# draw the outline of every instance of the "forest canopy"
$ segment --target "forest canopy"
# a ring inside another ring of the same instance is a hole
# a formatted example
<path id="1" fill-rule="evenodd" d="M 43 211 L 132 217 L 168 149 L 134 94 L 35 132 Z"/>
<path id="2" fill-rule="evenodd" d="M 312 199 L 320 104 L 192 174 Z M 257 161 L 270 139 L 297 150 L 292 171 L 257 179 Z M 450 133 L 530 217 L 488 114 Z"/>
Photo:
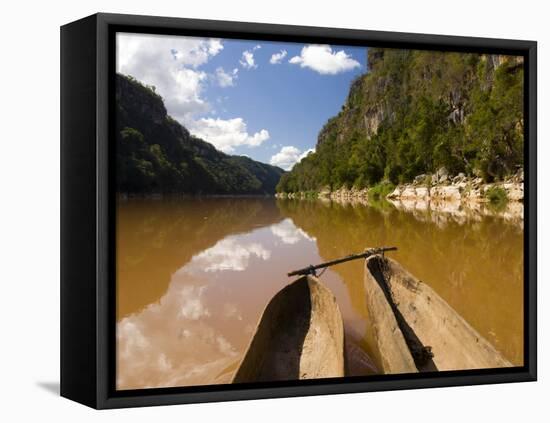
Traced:
<path id="1" fill-rule="evenodd" d="M 245 156 L 232 156 L 219 151 L 211 144 L 190 134 L 188 130 L 168 115 L 162 99 L 156 92 L 154 88 L 143 84 L 131 77 L 118 74 L 116 78 L 116 132 L 117 188 L 119 193 L 134 194 L 152 194 L 163 193 L 186 194 L 218 194 L 259 195 L 274 194 L 276 185 L 284 171 L 277 167 L 255 161 Z"/>

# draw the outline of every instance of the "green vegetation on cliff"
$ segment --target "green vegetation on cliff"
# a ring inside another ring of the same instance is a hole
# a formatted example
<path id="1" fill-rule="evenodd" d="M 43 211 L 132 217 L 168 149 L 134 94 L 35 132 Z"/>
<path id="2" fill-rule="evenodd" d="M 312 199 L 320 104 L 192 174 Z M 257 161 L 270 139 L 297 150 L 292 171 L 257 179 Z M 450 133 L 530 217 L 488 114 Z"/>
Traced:
<path id="1" fill-rule="evenodd" d="M 152 87 L 145 86 L 131 77 L 116 75 L 116 132 L 117 184 L 118 192 L 137 194 L 167 193 L 204 194 L 273 194 L 280 177 L 284 173 L 282 169 L 241 156 L 231 156 L 218 151 L 213 145 L 191 135 L 188 130 L 168 115 L 162 99 Z"/>
<path id="2" fill-rule="evenodd" d="M 347 100 L 339 114 L 328 121 L 320 132 L 315 153 L 308 155 L 288 173 L 283 175 L 277 189 L 281 192 L 317 190 L 327 186 L 334 190 L 342 186 L 363 188 L 383 182 L 396 184 L 410 181 L 417 175 L 434 172 L 444 165 L 453 175 L 463 171 L 466 175 L 478 174 L 490 183 L 516 171 L 516 167 L 523 164 L 523 62 L 522 57 L 372 48 L 368 50 L 368 72 L 353 81 Z"/>

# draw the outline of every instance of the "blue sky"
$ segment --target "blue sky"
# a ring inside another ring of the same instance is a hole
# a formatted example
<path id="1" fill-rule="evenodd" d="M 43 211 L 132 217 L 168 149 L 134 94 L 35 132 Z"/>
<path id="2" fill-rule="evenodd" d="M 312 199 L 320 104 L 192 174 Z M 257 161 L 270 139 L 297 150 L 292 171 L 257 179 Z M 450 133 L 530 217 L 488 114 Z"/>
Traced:
<path id="1" fill-rule="evenodd" d="M 328 46 L 221 39 L 217 40 L 190 37 L 156 36 L 140 34 L 119 34 L 117 38 L 117 72 L 130 74 L 146 84 L 153 85 L 164 99 L 169 113 L 196 135 L 214 144 L 217 148 L 230 154 L 242 154 L 263 162 L 275 164 L 288 169 L 306 152 L 315 146 L 318 133 L 328 118 L 338 113 L 347 96 L 351 81 L 366 70 L 366 48 L 333 45 Z"/>

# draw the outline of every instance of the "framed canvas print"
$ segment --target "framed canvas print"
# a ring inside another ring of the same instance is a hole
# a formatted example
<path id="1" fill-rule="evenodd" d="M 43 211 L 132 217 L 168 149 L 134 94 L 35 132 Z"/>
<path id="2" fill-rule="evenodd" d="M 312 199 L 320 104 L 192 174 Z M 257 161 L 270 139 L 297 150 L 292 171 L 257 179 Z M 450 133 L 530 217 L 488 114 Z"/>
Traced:
<path id="1" fill-rule="evenodd" d="M 536 42 L 106 14 L 97 14 L 61 27 L 61 395 L 96 408 L 105 408 L 524 381 L 536 381 Z"/>

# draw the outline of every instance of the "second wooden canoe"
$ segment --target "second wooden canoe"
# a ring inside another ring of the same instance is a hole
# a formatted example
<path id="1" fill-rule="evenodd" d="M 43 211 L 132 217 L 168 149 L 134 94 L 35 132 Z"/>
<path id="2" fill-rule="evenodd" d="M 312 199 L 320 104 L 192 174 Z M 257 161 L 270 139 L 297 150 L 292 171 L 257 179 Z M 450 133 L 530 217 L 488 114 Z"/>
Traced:
<path id="1" fill-rule="evenodd" d="M 410 368 L 410 358 L 414 360 L 415 367 L 420 371 L 432 371 L 474 369 L 508 367 L 513 366 L 502 355 L 444 300 L 431 288 L 408 272 L 398 263 L 391 259 L 377 255 L 369 258 L 365 261 L 364 281 L 369 309 L 375 307 L 370 314 L 374 326 L 379 328 L 375 335 L 382 361 L 384 373 L 394 373 L 396 368 Z M 386 325 L 380 318 L 390 321 L 390 326 L 380 330 L 381 325 Z M 407 346 L 410 356 L 404 352 L 402 339 Z M 377 313 L 376 307 L 386 313 Z M 390 309 L 393 317 L 387 317 Z M 400 353 L 396 354 L 396 344 Z M 399 330 L 394 330 L 396 324 Z M 379 301 L 382 305 L 374 304 Z"/>
<path id="2" fill-rule="evenodd" d="M 343 377 L 344 373 L 344 333 L 342 317 L 334 295 L 314 276 L 303 276 L 279 291 L 267 305 L 260 319 L 254 334 L 233 379 L 233 383 Z"/>

